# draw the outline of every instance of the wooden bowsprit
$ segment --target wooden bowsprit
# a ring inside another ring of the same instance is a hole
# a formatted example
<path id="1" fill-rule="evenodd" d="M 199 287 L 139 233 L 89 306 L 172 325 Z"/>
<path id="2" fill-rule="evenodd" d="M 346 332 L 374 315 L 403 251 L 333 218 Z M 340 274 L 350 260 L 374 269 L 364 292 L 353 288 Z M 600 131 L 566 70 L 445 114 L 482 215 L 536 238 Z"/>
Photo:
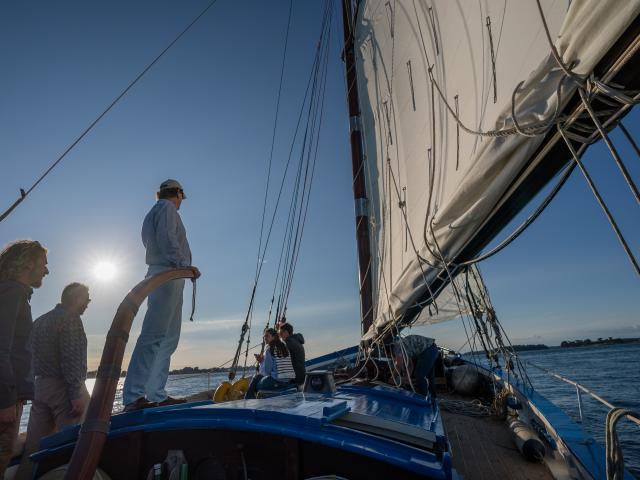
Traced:
<path id="1" fill-rule="evenodd" d="M 185 278 L 197 279 L 197 269 L 190 267 L 165 271 L 147 278 L 135 286 L 119 305 L 107 337 L 85 421 L 82 425 L 65 478 L 69 480 L 88 480 L 92 478 L 97 468 L 108 433 L 115 395 L 120 375 L 124 353 L 133 321 L 141 304 L 152 291 L 169 281 Z"/>

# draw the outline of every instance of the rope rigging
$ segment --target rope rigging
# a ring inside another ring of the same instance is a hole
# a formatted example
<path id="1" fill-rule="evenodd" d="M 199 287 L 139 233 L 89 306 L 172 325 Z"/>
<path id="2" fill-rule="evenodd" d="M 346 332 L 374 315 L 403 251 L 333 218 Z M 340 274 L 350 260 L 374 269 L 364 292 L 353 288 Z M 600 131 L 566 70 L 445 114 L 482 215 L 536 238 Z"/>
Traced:
<path id="1" fill-rule="evenodd" d="M 250 335 L 250 323 L 255 305 L 256 292 L 263 269 L 264 259 L 269 246 L 287 180 L 296 144 L 299 143 L 300 153 L 296 172 L 293 178 L 293 189 L 278 267 L 276 271 L 276 279 L 266 322 L 266 327 L 270 325 L 278 285 L 280 281 L 280 289 L 274 322 L 280 318 L 282 312 L 286 311 L 286 303 L 291 288 L 307 215 L 317 156 L 318 142 L 322 121 L 322 116 L 327 73 L 332 7 L 331 2 L 325 2 L 324 11 L 319 40 L 291 145 L 266 234 L 264 235 L 266 209 L 274 144 L 273 139 L 269 162 L 267 184 L 265 195 L 255 276 L 246 316 L 243 324 L 235 357 L 229 372 L 229 380 L 235 378 L 237 366 L 245 335 Z M 298 143 L 299 133 L 304 120 L 305 124 L 302 138 Z M 245 353 L 245 364 L 248 356 L 248 341 Z M 279 90 L 278 103 L 281 99 Z M 288 28 L 291 22 L 289 17 Z"/>
<path id="2" fill-rule="evenodd" d="M 26 191 L 20 187 L 20 197 L 4 212 L 0 216 L 0 223 L 9 216 L 24 200 L 76 146 L 106 115 L 157 62 L 188 32 L 208 11 L 218 0 L 212 0 L 175 38 L 167 45 L 127 86 L 107 107 L 67 148 L 45 171 Z"/>
<path id="3" fill-rule="evenodd" d="M 579 111 L 568 118 L 562 114 L 562 107 L 568 99 L 563 99 L 562 92 L 567 80 L 575 85 L 583 106 L 581 112 L 587 113 L 596 128 L 586 128 L 587 133 L 593 133 L 583 143 L 592 143 L 599 138 L 603 139 L 637 202 L 640 201 L 638 189 L 608 136 L 606 131 L 626 110 L 638 102 L 640 96 L 625 91 L 619 86 L 606 83 L 610 78 L 603 80 L 578 76 L 572 70 L 574 64 L 565 64 L 554 45 L 540 2 L 536 0 L 537 6 L 552 56 L 563 73 L 556 87 L 555 109 L 552 115 L 539 121 L 524 125 L 518 121 L 515 107 L 517 94 L 524 82 L 520 82 L 513 91 L 511 102 L 511 120 L 514 126 L 499 130 L 487 131 L 475 130 L 465 125 L 458 114 L 458 107 L 454 110 L 447 100 L 433 70 L 435 66 L 429 58 L 415 1 L 413 5 L 423 54 L 427 64 L 428 82 L 431 87 L 432 100 L 430 106 L 432 114 L 432 128 L 435 124 L 433 94 L 437 92 L 440 100 L 456 122 L 456 127 L 476 136 L 500 137 L 513 135 L 538 136 L 550 134 L 554 127 L 562 125 L 567 137 L 573 138 L 574 134 L 568 132 L 569 125 L 578 129 L 585 127 L 579 125 L 577 121 L 581 116 Z M 555 197 L 578 164 L 570 161 L 564 168 L 556 184 L 538 207 L 511 234 L 492 249 L 472 259 L 457 263 L 447 259 L 437 244 L 433 226 L 435 213 L 431 214 L 435 174 L 433 144 L 428 150 L 428 160 L 429 196 L 424 226 L 424 246 L 431 255 L 431 259 L 426 259 L 414 248 L 420 259 L 421 274 L 426 285 L 425 272 L 422 268 L 422 263 L 445 272 L 451 281 L 450 267 L 455 272 L 458 268 L 468 266 L 493 256 L 512 242 L 535 221 Z M 638 262 L 633 255 L 620 231 L 615 226 L 615 221 L 608 213 L 607 215 L 633 266 L 640 273 Z M 603 95 L 597 98 L 606 105 L 615 106 L 622 105 L 621 109 L 595 112 L 591 104 L 594 93 Z M 393 84 L 393 71 L 394 39 L 392 35 L 390 54 L 392 59 L 390 92 Z M 434 297 L 433 293 L 427 288 L 429 297 L 420 304 L 426 305 L 433 301 Z M 602 124 L 598 117 L 604 114 L 610 117 Z M 401 211 L 406 218 L 405 203 L 399 197 L 399 201 L 403 206 Z M 393 175 L 388 154 L 387 154 L 388 172 Z M 551 141 L 564 140 L 560 133 Z M 390 111 L 394 109 L 393 97 L 390 97 Z M 630 136 L 621 124 L 621 129 L 629 140 Z M 635 150 L 639 151 L 635 141 L 630 141 Z M 387 153 L 390 148 L 387 141 Z M 387 138 L 382 133 L 380 138 Z M 431 235 L 426 234 L 430 230 Z"/>

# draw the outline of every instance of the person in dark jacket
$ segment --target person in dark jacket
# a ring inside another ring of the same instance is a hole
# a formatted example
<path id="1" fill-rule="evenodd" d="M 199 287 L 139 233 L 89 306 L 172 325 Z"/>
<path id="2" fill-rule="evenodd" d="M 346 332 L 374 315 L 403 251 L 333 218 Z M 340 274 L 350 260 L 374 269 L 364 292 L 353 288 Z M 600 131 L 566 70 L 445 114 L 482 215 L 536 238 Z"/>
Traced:
<path id="1" fill-rule="evenodd" d="M 293 326 L 289 323 L 281 323 L 279 326 L 279 333 L 280 337 L 285 343 L 290 352 L 293 366 L 295 373 L 295 383 L 298 385 L 303 385 L 306 373 L 305 364 L 305 350 L 303 345 L 305 340 L 301 333 L 294 334 Z"/>
<path id="2" fill-rule="evenodd" d="M 24 401 L 33 399 L 33 383 L 31 371 L 31 353 L 28 346 L 28 341 L 32 326 L 32 318 L 30 300 L 34 288 L 40 288 L 43 278 L 48 273 L 47 264 L 47 251 L 39 242 L 26 240 L 11 243 L 0 252 L 0 478 L 4 477 L 5 470 L 10 460 L 17 437 Z"/>
<path id="3" fill-rule="evenodd" d="M 426 396 L 428 394 L 435 398 L 436 394 L 435 383 L 435 369 L 439 356 L 439 350 L 434 339 L 419 335 L 409 335 L 405 337 L 396 337 L 393 344 L 394 360 L 396 368 L 407 382 L 412 385 L 416 392 Z M 415 379 L 414 385 L 411 378 Z"/>

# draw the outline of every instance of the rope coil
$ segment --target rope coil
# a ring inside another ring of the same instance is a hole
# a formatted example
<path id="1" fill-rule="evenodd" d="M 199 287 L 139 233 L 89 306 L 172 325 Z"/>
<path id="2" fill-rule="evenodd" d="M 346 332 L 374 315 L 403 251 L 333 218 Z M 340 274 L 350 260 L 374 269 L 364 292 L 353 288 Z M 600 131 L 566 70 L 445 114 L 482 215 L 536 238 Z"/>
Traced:
<path id="1" fill-rule="evenodd" d="M 622 408 L 613 408 L 608 412 L 606 420 L 606 475 L 607 480 L 623 480 L 625 475 L 624 468 L 624 459 L 616 428 L 617 423 L 624 417 L 631 417 L 640 422 L 640 414 L 630 410 Z"/>

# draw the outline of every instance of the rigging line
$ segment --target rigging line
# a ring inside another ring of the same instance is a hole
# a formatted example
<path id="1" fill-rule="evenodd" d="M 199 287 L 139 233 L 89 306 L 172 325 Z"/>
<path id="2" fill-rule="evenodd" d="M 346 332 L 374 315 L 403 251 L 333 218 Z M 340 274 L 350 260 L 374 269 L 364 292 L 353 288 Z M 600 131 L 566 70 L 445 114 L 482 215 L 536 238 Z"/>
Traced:
<path id="1" fill-rule="evenodd" d="M 456 301 L 458 301 L 461 297 L 457 286 L 454 282 L 454 277 L 457 272 L 458 268 L 454 265 L 452 263 L 448 263 L 445 259 L 444 254 L 438 243 L 433 227 L 433 217 L 429 223 L 429 225 L 434 243 L 441 261 L 444 269 L 449 279 L 453 286 L 454 292 L 456 295 Z M 450 265 L 453 265 L 454 273 L 452 274 L 449 268 Z M 437 256 L 432 251 L 432 255 Z M 428 244 L 426 248 L 429 248 Z"/>
<path id="2" fill-rule="evenodd" d="M 318 129 L 315 151 L 310 177 L 306 204 L 304 208 L 304 214 L 300 231 L 300 239 L 296 250 L 295 250 L 295 258 L 293 261 L 293 267 L 290 274 L 289 285 L 286 293 L 285 302 L 285 306 L 288 302 L 288 298 L 290 293 L 293 280 L 293 276 L 296 268 L 306 221 L 307 214 L 310 201 L 311 189 L 314 177 L 319 143 L 319 136 L 321 131 L 324 108 L 324 97 L 326 86 L 326 70 L 325 72 L 325 79 L 323 87 L 322 100 Z"/>
<path id="3" fill-rule="evenodd" d="M 618 125 L 625 136 L 634 149 L 637 155 L 640 157 L 640 149 L 637 144 L 633 137 L 626 128 L 623 124 L 621 120 L 620 122 L 619 120 Z"/>
<path id="4" fill-rule="evenodd" d="M 277 288 L 281 272 L 283 280 L 286 269 L 287 260 L 283 265 L 282 260 L 288 258 L 291 245 L 291 232 L 296 207 L 295 200 L 299 186 L 299 179 L 301 164 L 300 162 L 298 169 L 295 182 L 296 186 L 293 193 L 286 225 L 284 238 L 280 254 L 273 294 L 275 297 L 275 291 Z M 310 102 L 311 107 L 315 93 L 317 78 L 317 73 L 319 65 L 318 57 L 316 57 L 312 71 L 312 78 Z M 279 296 L 279 306 L 275 316 L 277 322 L 280 315 L 280 300 L 282 297 L 282 291 Z M 307 118 L 307 127 L 305 127 L 305 134 L 303 144 L 305 144 L 308 131 L 308 116 Z M 290 153 L 291 157 L 295 144 L 295 138 L 297 138 L 297 133 L 292 142 L 292 147 Z M 321 38 L 324 36 L 325 20 L 323 19 Z M 305 112 L 306 98 L 301 108 L 301 112 Z M 285 255 L 285 247 L 287 252 Z M 299 161 L 302 162 L 302 157 Z"/>
<path id="5" fill-rule="evenodd" d="M 182 31 L 166 48 L 149 63 L 142 71 L 112 102 L 67 148 L 45 171 L 35 182 L 30 188 L 25 191 L 20 189 L 21 196 L 0 217 L 0 223 L 21 203 L 67 155 L 100 121 L 128 92 L 164 55 L 166 52 L 172 48 L 174 44 L 178 42 L 182 36 L 188 32 L 196 22 L 198 22 L 218 0 L 212 0 L 193 21 L 186 26 Z"/>
<path id="6" fill-rule="evenodd" d="M 458 310 L 460 314 L 465 332 L 465 333 L 469 339 L 468 334 L 466 330 L 466 326 L 464 322 L 465 316 L 460 302 L 464 302 L 463 298 L 460 293 L 454 277 L 451 273 L 446 262 L 444 262 L 444 257 L 433 232 L 433 227 L 432 222 L 430 224 L 435 245 L 438 250 L 443 261 L 445 270 L 448 276 L 454 292 L 454 297 Z M 478 333 L 484 349 L 491 364 L 493 364 L 493 360 L 489 357 L 485 343 L 485 336 L 488 341 L 491 341 L 488 335 L 483 336 L 481 331 L 477 323 L 476 315 L 470 302 L 469 307 L 473 314 L 472 316 L 477 328 L 476 330 Z M 477 349 L 477 345 L 472 337 L 473 347 L 472 353 Z M 467 318 L 471 331 L 472 329 L 471 320 Z M 468 291 L 468 279 L 465 285 Z M 468 275 L 468 266 L 466 269 Z M 478 356 L 475 352 L 472 354 Z"/>
<path id="7" fill-rule="evenodd" d="M 555 196 L 565 183 L 575 168 L 576 163 L 570 162 L 566 167 L 558 183 L 536 210 L 515 231 L 500 244 L 490 251 L 474 259 L 457 264 L 463 266 L 482 261 L 494 255 L 510 244 L 514 240 L 538 217 L 551 202 Z M 580 157 L 588 146 L 585 142 L 581 142 L 582 144 L 577 152 Z M 564 132 L 569 136 L 570 132 Z M 617 123 L 621 126 L 621 121 Z M 604 126 L 608 126 L 607 122 Z M 640 151 L 637 152 L 640 156 Z M 635 142 L 633 142 L 636 149 Z"/>
<path id="8" fill-rule="evenodd" d="M 408 371 L 410 363 L 409 357 L 406 351 L 406 347 L 402 341 L 402 337 L 400 336 L 400 332 L 396 324 L 395 326 L 396 332 L 396 336 L 400 338 L 398 344 L 400 348 L 403 361 L 404 370 L 406 371 L 407 375 L 407 379 L 409 383 L 411 390 L 415 393 L 416 391 L 411 378 L 411 373 Z"/>
<path id="9" fill-rule="evenodd" d="M 565 169 L 558 183 L 536 210 L 510 235 L 502 242 L 493 249 L 477 258 L 456 264 L 452 263 L 452 265 L 463 266 L 472 264 L 486 259 L 494 255 L 506 247 L 520 235 L 539 216 L 555 197 L 558 192 L 566 182 L 575 167 L 575 164 L 569 164 Z M 518 124 L 515 116 L 515 112 L 512 108 L 513 119 L 517 129 L 522 130 Z M 559 82 L 557 89 L 558 98 L 560 98 L 560 88 L 564 79 Z M 555 117 L 558 118 L 560 113 L 557 105 Z M 531 136 L 525 133 L 523 135 Z M 516 91 L 520 88 L 517 86 Z"/>
<path id="10" fill-rule="evenodd" d="M 310 196 L 315 172 L 315 168 L 317 160 L 320 135 L 324 110 L 324 101 L 326 89 L 328 65 L 328 56 L 331 33 L 329 29 L 327 36 L 324 63 L 323 67 L 320 73 L 320 88 L 315 103 L 311 128 L 311 136 L 308 148 L 306 169 L 301 199 L 301 207 L 299 212 L 293 251 L 295 258 L 292 265 L 294 271 L 299 253 L 310 200 Z M 292 279 L 290 278 L 286 298 L 288 297 L 291 286 Z M 311 152 L 314 146 L 315 141 L 315 148 L 313 154 Z M 311 164 L 311 172 L 309 176 L 309 167 Z M 301 211 L 304 207 L 304 213 Z M 316 120 L 318 124 L 316 128 Z"/>
<path id="11" fill-rule="evenodd" d="M 457 266 L 468 266 L 480 262 L 489 258 L 501 251 L 511 243 L 531 225 L 540 215 L 552 201 L 560 190 L 564 185 L 574 170 L 576 165 L 575 163 L 570 163 L 565 167 L 559 180 L 552 190 L 538 207 L 528 216 L 526 220 L 515 229 L 511 234 L 495 247 L 489 251 L 473 259 L 463 262 L 455 264 Z"/>
<path id="12" fill-rule="evenodd" d="M 567 77 L 571 78 L 577 85 L 581 86 L 584 84 L 584 80 L 581 79 L 568 68 L 564 63 L 558 52 L 556 47 L 551 37 L 550 31 L 548 26 L 544 12 L 541 5 L 540 0 L 536 0 L 536 2 L 546 36 L 548 42 L 553 56 L 556 61 Z"/>
<path id="13" fill-rule="evenodd" d="M 324 101 L 324 94 L 326 87 L 326 83 L 328 60 L 328 54 L 330 43 L 330 22 L 328 22 L 327 36 L 324 42 L 323 66 L 320 70 L 320 86 L 318 90 L 314 89 L 315 93 L 310 104 L 309 117 L 311 124 L 306 127 L 308 132 L 310 128 L 310 135 L 305 134 L 305 139 L 302 150 L 301 167 L 305 157 L 306 150 L 305 172 L 303 181 L 298 180 L 298 187 L 302 184 L 302 189 L 298 196 L 300 208 L 293 212 L 292 221 L 297 212 L 296 233 L 290 248 L 291 255 L 288 264 L 288 275 L 285 282 L 283 276 L 283 303 L 285 310 L 290 291 L 301 243 L 309 202 L 309 198 L 315 169 Z M 312 161 L 311 151 L 315 142 L 315 154 Z M 293 237 L 293 220 L 290 233 Z M 319 127 L 315 127 L 319 116 Z M 309 168 L 311 164 L 311 175 L 309 178 Z M 321 112 L 318 117 L 318 108 Z M 292 197 L 293 203 L 296 197 Z"/>
<path id="14" fill-rule="evenodd" d="M 289 265 L 291 260 L 291 253 L 293 241 L 293 233 L 298 211 L 299 200 L 301 182 L 300 182 L 302 170 L 305 163 L 305 153 L 309 136 L 309 129 L 316 92 L 319 61 L 315 70 L 312 91 L 304 134 L 301 147 L 301 152 L 299 160 L 294 189 L 291 197 L 289 213 L 285 230 L 285 239 L 283 246 L 286 244 L 286 252 L 284 255 L 284 263 L 282 267 L 282 283 L 280 287 L 280 298 L 284 298 L 284 294 L 287 282 L 286 273 L 289 269 Z M 282 304 L 284 310 L 286 303 L 284 300 Z"/>
<path id="15" fill-rule="evenodd" d="M 489 292 L 478 265 L 471 267 L 471 272 L 477 287 L 480 292 L 482 300 L 485 305 L 485 308 L 492 313 L 494 322 L 501 331 L 511 350 L 506 348 L 501 338 L 497 337 L 497 339 L 501 344 L 503 356 L 506 362 L 506 352 L 510 358 L 516 358 L 516 366 L 523 382 L 528 382 L 530 387 L 533 388 L 531 380 L 526 369 L 513 349 L 513 345 L 506 331 L 497 317 L 495 310 L 492 304 Z"/>
<path id="16" fill-rule="evenodd" d="M 293 0 L 290 0 L 287 25 L 281 67 L 278 91 L 277 95 L 275 117 L 268 163 L 267 179 L 266 183 L 262 214 L 259 240 L 258 253 L 256 267 L 256 275 L 258 268 L 258 264 L 260 261 L 260 256 L 262 244 L 262 240 L 264 231 L 264 223 L 266 212 L 266 208 L 270 183 L 271 171 L 274 150 L 281 96 L 283 81 L 290 28 L 292 13 Z"/>
<path id="17" fill-rule="evenodd" d="M 299 114 L 294 135 L 282 179 L 279 189 L 269 228 L 265 242 L 262 255 L 263 257 L 267 249 L 273 229 L 277 212 L 284 188 L 285 183 L 291 161 L 296 138 L 299 130 L 304 112 L 304 106 L 307 100 L 312 83 L 313 76 L 316 63 L 318 60 L 317 52 L 308 81 L 307 86 L 303 100 L 303 105 Z M 263 263 L 260 263 L 260 267 L 258 271 L 257 277 L 259 277 L 261 272 Z"/>
<path id="18" fill-rule="evenodd" d="M 623 247 L 637 274 L 640 275 L 640 266 L 619 228 L 614 218 L 600 194 L 591 177 L 584 166 L 570 141 L 567 137 L 563 129 L 558 125 L 557 127 L 559 132 L 564 140 L 575 162 L 579 167 L 595 197 L 608 219 L 610 224 Z"/>
<path id="19" fill-rule="evenodd" d="M 427 289 L 432 299 L 432 303 L 433 303 L 437 312 L 437 305 L 431 289 L 430 285 L 427 281 L 426 276 L 422 263 L 423 259 L 419 254 L 413 238 L 413 235 L 409 226 L 408 220 L 405 212 L 401 209 L 403 213 L 404 220 L 408 230 L 410 240 L 414 251 L 418 260 L 418 264 L 420 268 L 422 278 Z M 392 169 L 389 167 L 390 172 L 398 199 L 400 199 L 400 196 L 395 176 Z M 437 268 L 433 265 L 426 263 L 430 266 Z"/>
<path id="20" fill-rule="evenodd" d="M 248 327 L 246 345 L 244 362 L 243 371 L 243 377 L 245 376 L 246 372 L 248 356 L 250 342 L 252 325 L 253 315 L 253 311 L 249 318 L 249 323 Z"/>
<path id="21" fill-rule="evenodd" d="M 289 264 L 289 268 L 284 295 L 284 301 L 285 309 L 288 302 L 288 300 L 292 286 L 294 273 L 296 268 L 306 221 L 309 203 L 309 199 L 311 184 L 309 184 L 306 204 L 300 206 L 300 215 L 296 231 L 291 257 Z M 310 182 L 312 182 L 315 169 L 315 158 L 312 167 L 311 178 Z"/>
<path id="22" fill-rule="evenodd" d="M 545 120 L 521 127 L 514 122 L 514 127 L 499 130 L 485 131 L 471 129 L 464 124 L 451 106 L 447 100 L 438 83 L 435 79 L 432 72 L 433 67 L 429 59 L 416 5 L 414 0 L 413 4 L 424 56 L 427 64 L 430 81 L 435 88 L 447 109 L 456 121 L 457 125 L 467 133 L 478 136 L 491 137 L 503 137 L 518 134 L 525 132 L 537 135 L 543 134 L 556 123 L 559 112 L 559 106 L 555 114 L 547 120 Z M 512 111 L 515 111 L 515 95 L 521 84 L 519 84 L 514 91 L 512 98 Z M 555 48 L 551 42 L 551 47 L 554 51 L 554 55 L 557 55 Z M 557 98 L 558 106 L 562 103 L 560 97 Z M 561 63 L 561 66 L 566 73 L 566 67 Z M 546 22 L 543 15 L 543 22 L 546 27 Z M 573 78 L 573 74 L 569 74 L 570 77 Z M 560 84 L 557 91 L 560 91 Z M 547 34 L 550 39 L 548 31 Z"/>
<path id="23" fill-rule="evenodd" d="M 579 90 L 580 97 L 585 108 L 587 110 L 601 137 L 608 148 L 632 193 L 635 198 L 637 203 L 640 203 L 640 192 L 635 184 L 613 144 L 594 111 L 586 92 L 582 87 Z"/>
<path id="24" fill-rule="evenodd" d="M 261 257 L 264 257 L 264 253 L 266 253 L 271 236 L 283 190 L 291 160 L 296 137 L 298 132 L 304 111 L 304 107 L 302 107 L 298 118 L 291 147 L 285 168 L 276 201 L 269 228 Z M 245 325 L 247 321 L 249 313 L 253 308 L 255 293 L 264 262 L 259 262 L 259 266 L 254 283 L 252 293 L 250 298 L 247 316 L 245 320 Z M 312 71 L 309 77 L 303 101 L 303 106 L 306 102 L 313 77 L 313 66 Z M 318 55 L 317 51 L 320 45 L 316 49 L 316 55 L 314 59 L 314 66 L 318 59 Z"/>

